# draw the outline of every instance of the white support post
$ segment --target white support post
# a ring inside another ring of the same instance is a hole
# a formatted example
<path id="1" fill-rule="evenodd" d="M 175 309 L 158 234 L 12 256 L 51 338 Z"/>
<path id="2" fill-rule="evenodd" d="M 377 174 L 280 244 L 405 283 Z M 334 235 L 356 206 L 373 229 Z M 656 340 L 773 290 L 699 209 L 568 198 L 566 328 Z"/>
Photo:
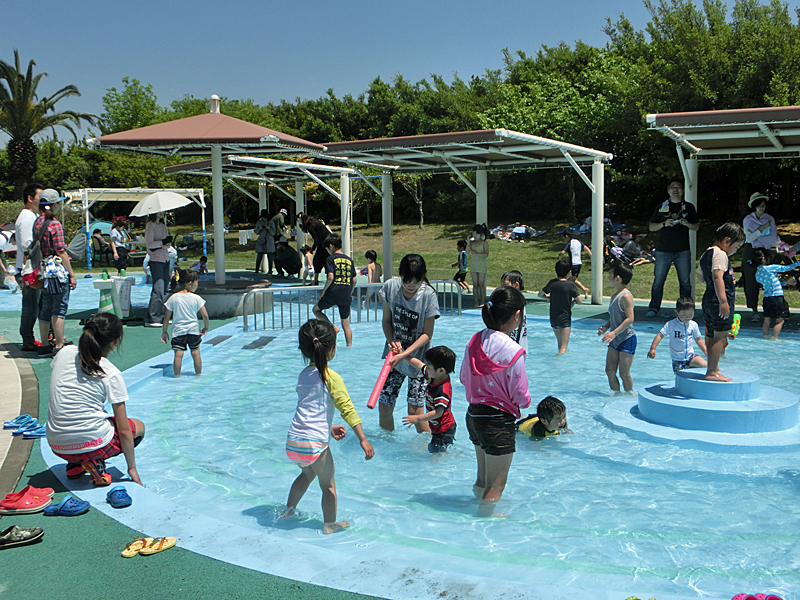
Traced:
<path id="1" fill-rule="evenodd" d="M 393 274 L 393 193 L 391 172 L 385 170 L 382 174 L 382 209 L 383 269 L 384 281 L 391 279 Z"/>
<path id="2" fill-rule="evenodd" d="M 225 285 L 225 256 L 223 190 L 222 163 L 222 153 L 220 145 L 213 145 L 211 149 L 212 173 L 212 186 L 213 196 L 212 200 L 213 208 L 214 229 L 215 275 L 215 284 L 220 285 Z"/>
<path id="3" fill-rule="evenodd" d="M 604 257 L 603 248 L 604 218 L 604 164 L 599 160 L 595 160 L 592 166 L 592 183 L 594 187 L 592 195 L 592 259 L 591 300 L 592 304 L 602 305 L 603 300 L 603 261 Z"/>
<path id="4" fill-rule="evenodd" d="M 698 190 L 698 161 L 695 157 L 685 160 L 685 200 L 693 205 L 697 210 Z M 696 297 L 697 274 L 696 271 L 697 246 L 697 231 L 691 230 L 689 232 L 691 259 L 691 278 L 690 276 L 692 294 L 692 298 Z"/>
<path id="5" fill-rule="evenodd" d="M 302 179 L 295 179 L 295 214 L 297 215 L 305 211 L 304 192 Z M 305 243 L 305 235 L 301 228 L 297 225 L 296 232 L 297 230 L 296 236 L 298 252 Z"/>
<path id="6" fill-rule="evenodd" d="M 206 217 L 206 205 L 204 199 L 204 190 L 200 188 L 199 192 L 199 196 L 201 203 L 201 221 L 203 241 L 202 244 L 203 251 L 203 255 L 207 257 L 208 254 L 207 249 L 207 240 Z"/>
<path id="7" fill-rule="evenodd" d="M 85 238 L 86 236 L 86 257 L 87 269 L 91 271 L 92 269 L 92 256 L 91 258 L 92 251 L 91 234 L 89 230 L 90 225 L 89 216 L 88 191 L 84 189 L 81 192 L 81 199 L 84 215 L 86 231 Z"/>
<path id="8" fill-rule="evenodd" d="M 486 223 L 488 227 L 488 184 L 487 171 L 484 169 L 480 168 L 476 170 L 476 223 L 481 224 Z"/>
<path id="9" fill-rule="evenodd" d="M 352 208 L 350 198 L 350 182 L 348 173 L 342 173 L 340 176 L 340 193 L 342 250 L 347 256 L 352 256 Z"/>
<path id="10" fill-rule="evenodd" d="M 267 199 L 267 186 L 266 182 L 258 182 L 258 199 L 259 211 L 264 210 L 268 210 Z"/>

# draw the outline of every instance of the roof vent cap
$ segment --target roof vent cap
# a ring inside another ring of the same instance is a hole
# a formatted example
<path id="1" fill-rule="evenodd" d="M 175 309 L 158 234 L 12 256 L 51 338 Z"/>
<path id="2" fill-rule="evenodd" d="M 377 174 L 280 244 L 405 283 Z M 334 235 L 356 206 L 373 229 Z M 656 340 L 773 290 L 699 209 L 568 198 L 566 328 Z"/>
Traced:
<path id="1" fill-rule="evenodd" d="M 210 99 L 210 113 L 220 113 L 220 97 L 215 94 L 213 94 Z"/>

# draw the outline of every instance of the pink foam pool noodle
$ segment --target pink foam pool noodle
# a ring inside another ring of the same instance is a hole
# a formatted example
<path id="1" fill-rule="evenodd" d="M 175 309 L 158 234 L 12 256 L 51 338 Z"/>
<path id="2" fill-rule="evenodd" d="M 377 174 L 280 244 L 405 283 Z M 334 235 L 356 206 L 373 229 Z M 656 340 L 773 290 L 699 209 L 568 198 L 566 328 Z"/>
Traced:
<path id="1" fill-rule="evenodd" d="M 396 354 L 390 350 L 385 360 L 376 383 L 371 394 L 367 404 L 368 408 L 374 409 L 378 400 L 380 393 L 387 378 L 392 368 L 391 361 Z"/>

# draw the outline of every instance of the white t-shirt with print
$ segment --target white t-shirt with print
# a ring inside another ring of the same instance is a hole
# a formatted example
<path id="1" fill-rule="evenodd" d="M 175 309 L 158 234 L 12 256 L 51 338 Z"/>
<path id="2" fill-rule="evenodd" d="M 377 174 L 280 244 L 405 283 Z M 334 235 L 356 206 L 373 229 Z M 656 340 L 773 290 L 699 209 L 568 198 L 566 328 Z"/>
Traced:
<path id="1" fill-rule="evenodd" d="M 693 340 L 701 338 L 701 335 L 698 324 L 693 320 L 686 323 L 681 322 L 677 317 L 666 323 L 660 331 L 661 335 L 669 340 L 671 359 L 675 361 L 683 361 L 688 360 L 690 355 L 694 353 L 694 347 Z"/>
<path id="2" fill-rule="evenodd" d="M 197 313 L 205 304 L 205 300 L 201 297 L 193 293 L 185 292 L 177 292 L 169 297 L 165 304 L 166 308 L 173 313 L 172 319 L 173 323 L 172 337 L 176 337 L 187 334 L 200 335 Z"/>
<path id="3" fill-rule="evenodd" d="M 104 407 L 106 399 L 112 404 L 128 401 L 127 389 L 121 372 L 105 357 L 99 363 L 105 374 L 98 377 L 86 375 L 81 368 L 77 346 L 70 345 L 62 348 L 51 363 L 52 371 L 49 392 L 49 403 L 46 430 L 47 441 L 54 451 L 63 454 L 82 454 L 102 448 L 110 443 L 114 435 L 114 428 Z"/>

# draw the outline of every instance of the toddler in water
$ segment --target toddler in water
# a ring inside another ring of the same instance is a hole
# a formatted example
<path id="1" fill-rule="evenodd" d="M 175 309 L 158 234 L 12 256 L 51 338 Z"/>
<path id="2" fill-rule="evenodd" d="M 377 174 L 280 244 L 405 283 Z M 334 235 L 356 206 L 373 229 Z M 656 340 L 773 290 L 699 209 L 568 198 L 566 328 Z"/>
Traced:
<path id="1" fill-rule="evenodd" d="M 530 414 L 516 423 L 517 430 L 535 440 L 561 434 L 574 433 L 567 428 L 566 411 L 566 407 L 562 401 L 552 396 L 547 396 L 538 404 L 536 414 Z"/>
<path id="2" fill-rule="evenodd" d="M 300 250 L 303 257 L 303 278 L 302 285 L 306 286 L 306 279 L 309 278 L 313 281 L 314 276 L 313 255 L 311 248 L 307 245 L 303 245 Z"/>
<path id="3" fill-rule="evenodd" d="M 369 250 L 365 253 L 365 257 L 368 262 L 366 269 L 369 283 L 381 283 L 383 275 L 381 264 L 377 262 L 377 253 L 373 250 Z M 367 291 L 364 303 L 365 308 L 369 309 L 373 296 L 378 295 L 378 289 L 373 290 L 371 289 Z"/>
<path id="4" fill-rule="evenodd" d="M 693 338 L 702 352 L 706 354 L 706 346 L 700 333 L 699 327 L 693 319 L 695 310 L 695 303 L 691 298 L 683 297 L 676 302 L 676 318 L 666 323 L 659 333 L 655 336 L 647 356 L 653 360 L 656 355 L 656 348 L 663 338 L 669 338 L 670 351 L 673 371 L 677 372 L 684 369 L 696 367 L 707 367 L 706 360 L 694 353 L 694 348 L 692 342 Z"/>
<path id="5" fill-rule="evenodd" d="M 509 332 L 509 336 L 523 348 L 527 355 L 528 349 L 527 316 L 523 309 L 522 320 L 518 328 Z M 517 270 L 512 270 L 504 273 L 501 277 L 501 285 L 514 288 L 524 293 L 524 285 L 523 276 L 521 272 Z"/>
<path id="6" fill-rule="evenodd" d="M 468 268 L 468 256 L 466 251 L 467 243 L 464 239 L 457 242 L 458 257 L 456 263 L 451 264 L 451 267 L 457 267 L 458 271 L 453 278 L 463 290 L 469 293 L 471 292 L 469 285 L 465 282 Z"/>
<path id="7" fill-rule="evenodd" d="M 205 300 L 194 293 L 198 286 L 199 276 L 197 272 L 192 270 L 180 270 L 177 281 L 181 289 L 169 297 L 165 304 L 166 308 L 161 339 L 166 344 L 168 340 L 168 334 L 169 320 L 173 319 L 172 338 L 171 346 L 175 353 L 173 367 L 175 377 L 180 377 L 183 357 L 188 345 L 193 359 L 196 375 L 201 375 L 202 365 L 199 347 L 201 342 L 201 337 L 207 333 L 209 325 L 209 320 L 205 305 Z M 203 319 L 204 327 L 200 329 L 197 320 L 198 312 Z"/>
<path id="8" fill-rule="evenodd" d="M 322 493 L 323 533 L 330 534 L 350 526 L 347 521 L 336 521 L 337 499 L 334 476 L 334 461 L 329 447 L 330 437 L 340 441 L 347 432 L 343 425 L 332 425 L 334 407 L 338 410 L 358 438 L 367 461 L 374 456 L 374 450 L 363 431 L 360 420 L 341 377 L 327 366 L 336 353 L 336 333 L 331 322 L 313 319 L 302 326 L 298 335 L 300 352 L 311 363 L 299 374 L 297 386 L 298 405 L 286 439 L 286 455 L 301 468 L 301 472 L 292 484 L 285 509 L 279 518 L 284 519 L 293 515 L 299 502 L 314 479 L 318 478 Z"/>
<path id="9" fill-rule="evenodd" d="M 428 447 L 429 453 L 437 453 L 445 451 L 455 441 L 456 425 L 451 409 L 452 391 L 449 374 L 455 370 L 456 355 L 452 350 L 444 346 L 438 346 L 426 351 L 424 366 L 428 382 L 425 408 L 428 412 L 421 414 L 406 415 L 402 420 L 405 425 L 409 427 L 420 421 L 429 421 L 432 436 Z M 412 364 L 419 364 L 418 359 L 411 359 Z"/>
<path id="10" fill-rule="evenodd" d="M 574 302 L 583 304 L 577 289 L 576 282 L 566 280 L 570 272 L 570 264 L 560 260 L 555 264 L 556 278 L 549 281 L 538 294 L 539 298 L 550 299 L 550 323 L 557 340 L 558 349 L 557 356 L 563 356 L 567 350 L 571 329 L 571 310 Z"/>

